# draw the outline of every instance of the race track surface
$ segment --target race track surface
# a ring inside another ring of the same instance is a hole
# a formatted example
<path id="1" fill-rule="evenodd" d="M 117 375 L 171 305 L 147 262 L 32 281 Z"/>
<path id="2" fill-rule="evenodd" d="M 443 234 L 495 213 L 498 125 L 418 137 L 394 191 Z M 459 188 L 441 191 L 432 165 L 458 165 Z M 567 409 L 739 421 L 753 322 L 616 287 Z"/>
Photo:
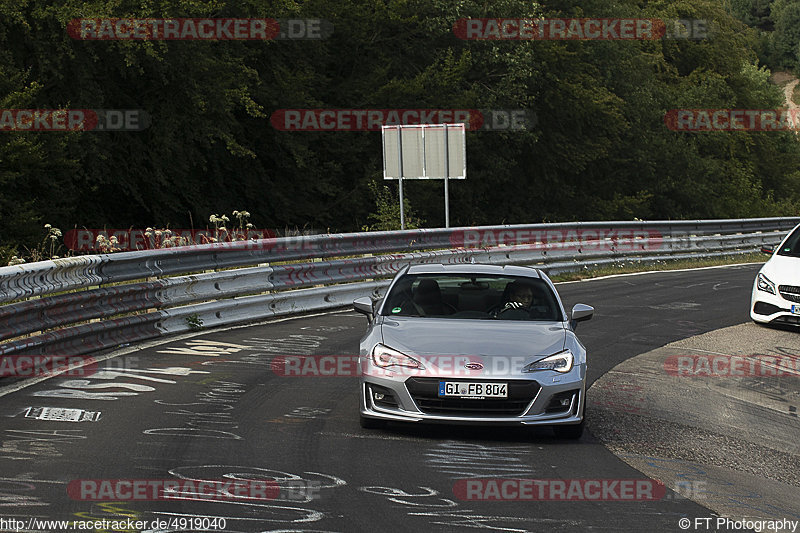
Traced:
<path id="1" fill-rule="evenodd" d="M 25 520 L 24 530 L 49 530 L 27 521 L 32 518 L 59 520 L 136 520 L 209 518 L 182 528 L 180 522 L 150 531 L 220 531 L 208 520 L 224 517 L 226 532 L 287 531 L 632 531 L 679 531 L 678 519 L 711 516 L 710 511 L 668 489 L 663 498 L 650 501 L 465 501 L 453 493 L 457 481 L 472 478 L 528 478 L 552 480 L 649 479 L 617 458 L 587 432 L 578 442 L 556 440 L 549 429 L 448 427 L 392 425 L 383 430 L 363 430 L 358 423 L 356 377 L 283 377 L 271 369 L 271 359 L 281 355 L 354 355 L 367 320 L 351 310 L 227 330 L 207 332 L 145 348 L 100 363 L 95 375 L 56 377 L 3 396 L 0 421 L 0 506 L 0 517 Z M 622 361 L 680 339 L 748 321 L 749 294 L 757 264 L 682 272 L 653 273 L 558 285 L 567 309 L 580 302 L 595 306 L 596 316 L 577 330 L 589 352 L 589 384 Z M 190 480 L 277 480 L 281 489 L 276 499 L 223 498 L 180 492 L 163 501 L 86 501 L 103 494 L 70 490 L 85 479 Z"/>

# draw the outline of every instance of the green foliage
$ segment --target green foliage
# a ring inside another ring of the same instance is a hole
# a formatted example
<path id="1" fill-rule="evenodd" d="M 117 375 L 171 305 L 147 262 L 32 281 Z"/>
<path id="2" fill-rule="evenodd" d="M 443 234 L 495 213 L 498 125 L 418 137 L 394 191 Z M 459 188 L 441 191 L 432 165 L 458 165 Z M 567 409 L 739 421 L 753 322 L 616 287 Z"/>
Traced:
<path id="1" fill-rule="evenodd" d="M 203 321 L 196 312 L 185 317 L 185 321 L 187 325 L 191 330 L 196 331 L 203 329 Z"/>
<path id="2" fill-rule="evenodd" d="M 9 265 L 19 264 L 25 260 L 20 261 L 19 254 L 17 247 L 13 246 L 0 246 L 0 266 Z"/>
<path id="3" fill-rule="evenodd" d="M 657 0 L 652 2 L 584 0 L 499 0 L 492 2 L 435 0 L 264 2 L 165 0 L 154 3 L 28 0 L 0 3 L 0 108 L 145 109 L 153 124 L 142 132 L 4 133 L 0 136 L 0 248 L 36 247 L 44 221 L 59 227 L 184 227 L 213 213 L 230 213 L 245 203 L 257 216 L 237 223 L 260 227 L 311 227 L 342 231 L 395 228 L 399 222 L 397 196 L 373 182 L 382 165 L 379 132 L 284 132 L 273 127 L 267 118 L 279 109 L 529 109 L 537 114 L 537 126 L 525 131 L 469 132 L 467 138 L 468 179 L 451 186 L 452 225 L 515 223 L 582 219 L 738 217 L 798 213 L 800 153 L 797 137 L 789 133 L 678 133 L 664 127 L 664 113 L 677 108 L 775 108 L 782 98 L 757 59 L 777 54 L 782 64 L 797 66 L 800 13 L 795 0 Z M 317 17 L 334 23 L 334 35 L 322 41 L 220 42 L 153 41 L 77 41 L 66 35 L 65 24 L 74 17 Z M 458 39 L 451 28 L 462 17 L 638 17 L 672 19 L 701 18 L 714 21 L 714 36 L 708 40 L 608 41 L 479 41 Z M 415 183 L 408 188 L 418 215 L 409 215 L 409 224 L 444 225 L 440 183 Z"/>
<path id="4" fill-rule="evenodd" d="M 771 36 L 771 42 L 776 59 L 780 62 L 780 66 L 797 70 L 800 65 L 800 4 L 795 0 L 774 0 L 771 5 L 771 19 L 774 24 L 774 32 Z"/>
<path id="5" fill-rule="evenodd" d="M 758 42 L 756 49 L 762 59 L 773 68 L 780 69 L 791 69 L 797 71 L 800 66 L 800 4 L 795 0 L 728 0 L 731 14 L 748 25 L 759 30 Z"/>
<path id="6" fill-rule="evenodd" d="M 770 5 L 773 0 L 730 0 L 730 8 L 731 12 L 734 16 L 748 25 L 764 30 L 772 30 L 774 26 L 773 20 L 770 16 Z"/>
<path id="7" fill-rule="evenodd" d="M 401 229 L 401 224 L 399 194 L 395 194 L 387 185 L 379 185 L 377 181 L 373 181 L 368 184 L 369 189 L 375 200 L 376 211 L 369 214 L 368 218 L 374 224 L 362 226 L 362 231 L 388 231 Z M 404 216 L 406 229 L 416 229 L 421 227 L 424 221 L 418 218 L 411 207 L 408 197 L 404 194 Z"/>

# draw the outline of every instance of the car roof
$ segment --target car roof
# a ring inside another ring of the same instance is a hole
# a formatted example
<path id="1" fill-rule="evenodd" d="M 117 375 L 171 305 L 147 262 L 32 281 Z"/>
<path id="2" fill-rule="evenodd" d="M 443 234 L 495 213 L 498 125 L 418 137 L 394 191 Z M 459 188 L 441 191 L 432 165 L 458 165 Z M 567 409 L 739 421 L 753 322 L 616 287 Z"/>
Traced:
<path id="1" fill-rule="evenodd" d="M 462 264 L 419 264 L 410 266 L 406 274 L 478 274 L 495 275 L 516 276 L 536 278 L 542 278 L 537 268 L 522 266 L 477 264 L 466 263 Z"/>

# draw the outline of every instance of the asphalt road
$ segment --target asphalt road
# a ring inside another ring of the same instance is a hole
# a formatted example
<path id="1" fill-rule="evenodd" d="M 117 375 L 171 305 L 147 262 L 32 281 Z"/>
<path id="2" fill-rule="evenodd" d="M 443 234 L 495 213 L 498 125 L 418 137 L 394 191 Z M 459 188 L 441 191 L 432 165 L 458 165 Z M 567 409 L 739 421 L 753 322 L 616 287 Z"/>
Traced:
<path id="1" fill-rule="evenodd" d="M 0 530 L 15 530 L 1 519 L 24 520 L 22 530 L 57 531 L 27 522 L 32 518 L 59 520 L 178 520 L 168 527 L 116 529 L 130 531 L 220 531 L 207 520 L 204 527 L 181 527 L 180 519 L 225 518 L 224 531 L 469 531 L 480 529 L 507 531 L 680 531 L 678 519 L 712 516 L 710 511 L 670 491 L 656 501 L 464 501 L 454 495 L 454 484 L 465 478 L 606 479 L 648 479 L 610 453 L 588 433 L 577 442 L 556 440 L 548 430 L 413 426 L 395 425 L 383 430 L 362 430 L 358 422 L 356 377 L 283 377 L 272 371 L 270 362 L 276 355 L 353 354 L 366 326 L 365 317 L 347 311 L 222 331 L 212 331 L 146 348 L 100 363 L 100 371 L 90 376 L 60 376 L 3 396 L 0 405 Z M 747 310 L 756 265 L 619 277 L 557 286 L 568 308 L 579 301 L 596 307 L 595 317 L 577 330 L 589 353 L 589 380 L 593 381 L 621 361 L 676 340 L 749 320 Z M 110 498 L 108 494 L 67 490 L 86 479 L 189 480 L 277 480 L 282 488 L 276 500 L 198 497 L 188 489 L 165 501 L 87 501 L 85 497 Z"/>

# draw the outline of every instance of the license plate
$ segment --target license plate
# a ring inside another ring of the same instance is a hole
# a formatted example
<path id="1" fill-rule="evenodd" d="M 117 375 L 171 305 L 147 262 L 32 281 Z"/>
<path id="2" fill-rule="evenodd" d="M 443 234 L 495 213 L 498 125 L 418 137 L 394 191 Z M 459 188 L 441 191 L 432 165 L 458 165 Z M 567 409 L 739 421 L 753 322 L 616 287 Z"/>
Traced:
<path id="1" fill-rule="evenodd" d="M 439 385 L 438 397 L 472 398 L 478 399 L 485 398 L 507 398 L 507 383 L 491 383 L 473 382 L 469 383 L 461 382 L 449 382 L 441 381 Z"/>
<path id="2" fill-rule="evenodd" d="M 800 305 L 792 305 L 791 308 L 791 312 L 794 314 L 800 314 Z"/>

